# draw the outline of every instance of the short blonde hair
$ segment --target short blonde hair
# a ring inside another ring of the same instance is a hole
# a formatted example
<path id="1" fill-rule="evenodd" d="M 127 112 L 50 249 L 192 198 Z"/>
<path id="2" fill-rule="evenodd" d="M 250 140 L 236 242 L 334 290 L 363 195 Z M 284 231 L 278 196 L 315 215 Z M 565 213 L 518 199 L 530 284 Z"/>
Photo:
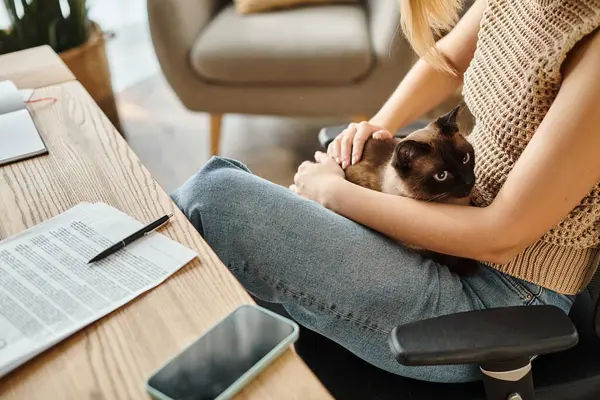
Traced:
<path id="1" fill-rule="evenodd" d="M 459 18 L 459 13 L 463 5 L 463 0 L 400 0 L 401 18 L 401 23 L 402 29 L 412 47 L 417 54 L 436 68 L 455 75 L 456 71 L 446 59 L 439 51 L 435 45 L 436 38 L 446 33 L 455 25 Z"/>

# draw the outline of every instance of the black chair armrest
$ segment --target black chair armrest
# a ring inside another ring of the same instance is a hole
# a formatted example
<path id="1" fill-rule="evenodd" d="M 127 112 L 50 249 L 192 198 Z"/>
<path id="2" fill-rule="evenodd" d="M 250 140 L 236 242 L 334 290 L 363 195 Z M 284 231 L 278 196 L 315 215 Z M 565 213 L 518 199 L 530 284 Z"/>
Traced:
<path id="1" fill-rule="evenodd" d="M 344 129 L 348 127 L 348 123 L 343 125 L 339 125 L 329 126 L 323 127 L 320 131 L 318 135 L 318 139 L 321 146 L 326 150 L 329 145 Z M 427 123 L 418 121 L 403 128 L 397 131 L 395 134 L 396 137 L 401 138 L 406 136 L 410 133 L 417 130 L 425 127 Z"/>
<path id="2" fill-rule="evenodd" d="M 561 351 L 574 346 L 578 343 L 578 334 L 568 315 L 555 306 L 524 306 L 499 308 L 459 313 L 420 321 L 395 327 L 390 334 L 389 343 L 395 357 L 402 365 L 439 365 L 476 363 L 481 364 L 492 362 L 517 359 Z"/>

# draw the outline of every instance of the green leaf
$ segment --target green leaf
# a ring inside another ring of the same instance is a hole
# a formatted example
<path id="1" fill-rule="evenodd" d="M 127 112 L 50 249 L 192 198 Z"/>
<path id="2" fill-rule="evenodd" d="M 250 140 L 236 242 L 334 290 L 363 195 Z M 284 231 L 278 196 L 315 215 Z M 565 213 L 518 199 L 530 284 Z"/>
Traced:
<path id="1" fill-rule="evenodd" d="M 46 44 L 51 46 L 58 52 L 81 45 L 88 40 L 90 22 L 88 18 L 87 0 L 67 0 L 71 11 L 67 18 L 63 17 L 59 0 L 2 0 L 8 13 L 11 23 L 10 46 L 7 45 L 8 41 L 8 35 L 1 36 L 3 42 L 0 47 L 0 51 L 4 52 L 9 48 L 22 49 Z M 21 18 L 17 13 L 17 1 L 23 7 L 24 13 Z"/>
<path id="2" fill-rule="evenodd" d="M 14 4 L 14 0 L 4 0 L 5 6 L 7 10 L 12 23 L 14 24 L 16 20 L 19 20 L 18 16 L 15 3 Z"/>
<path id="3" fill-rule="evenodd" d="M 59 49 L 57 38 L 57 24 L 59 20 L 60 19 L 54 19 L 48 28 L 48 33 L 49 43 L 51 47 L 55 49 Z"/>

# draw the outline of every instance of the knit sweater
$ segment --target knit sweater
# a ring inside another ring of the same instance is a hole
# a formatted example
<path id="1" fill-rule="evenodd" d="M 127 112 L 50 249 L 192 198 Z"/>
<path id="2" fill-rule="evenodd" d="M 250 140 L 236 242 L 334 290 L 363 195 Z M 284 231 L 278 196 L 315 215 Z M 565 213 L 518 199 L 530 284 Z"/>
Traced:
<path id="1" fill-rule="evenodd" d="M 475 119 L 475 125 L 469 139 L 475 149 L 477 181 L 472 200 L 476 206 L 487 206 L 493 201 L 515 163 L 538 128 L 557 95 L 562 81 L 561 66 L 567 54 L 577 42 L 600 26 L 600 0 L 488 0 L 488 6 L 483 15 L 474 58 L 464 76 L 463 94 L 465 102 Z M 600 182 L 566 217 L 508 264 L 503 265 L 486 263 L 492 267 L 513 276 L 564 294 L 576 294 L 586 287 L 600 264 Z"/>

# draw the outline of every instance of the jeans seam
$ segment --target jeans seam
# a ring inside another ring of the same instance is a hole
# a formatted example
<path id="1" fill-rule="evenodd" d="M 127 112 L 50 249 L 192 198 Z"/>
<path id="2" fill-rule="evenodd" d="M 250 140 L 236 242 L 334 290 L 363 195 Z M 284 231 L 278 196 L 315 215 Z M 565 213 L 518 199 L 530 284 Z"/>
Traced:
<path id="1" fill-rule="evenodd" d="M 338 317 L 362 327 L 378 333 L 386 334 L 389 332 L 373 326 L 368 325 L 363 322 L 344 313 L 341 313 L 333 309 L 322 302 L 316 299 L 317 297 L 311 294 L 312 299 L 305 294 L 291 288 L 290 284 L 284 280 L 280 279 L 276 279 L 261 273 L 249 267 L 247 263 L 244 263 L 244 265 L 233 270 L 239 270 L 244 268 L 258 276 L 262 280 L 273 287 L 276 290 L 281 292 L 288 298 L 290 293 L 292 295 L 302 299 L 308 303 L 324 310 L 325 310 Z"/>
<path id="2" fill-rule="evenodd" d="M 541 287 L 539 293 L 535 294 L 525 287 L 519 284 L 513 280 L 510 276 L 506 276 L 499 272 L 501 278 L 509 287 L 513 289 L 517 295 L 521 297 L 521 298 L 525 303 L 525 305 L 530 305 L 537 299 L 538 299 L 542 292 Z"/>

